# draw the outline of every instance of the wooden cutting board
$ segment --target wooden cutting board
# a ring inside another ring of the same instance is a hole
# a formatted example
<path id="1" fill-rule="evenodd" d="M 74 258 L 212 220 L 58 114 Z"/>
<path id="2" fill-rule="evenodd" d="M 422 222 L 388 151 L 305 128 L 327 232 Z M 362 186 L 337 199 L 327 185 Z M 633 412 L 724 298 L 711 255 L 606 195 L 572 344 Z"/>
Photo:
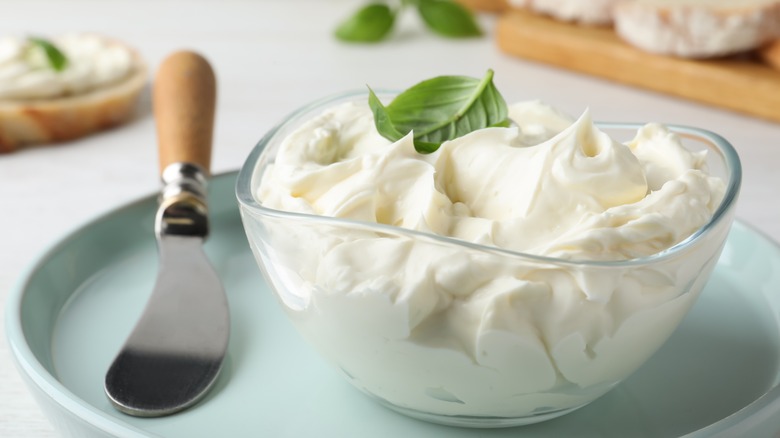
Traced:
<path id="1" fill-rule="evenodd" d="M 457 0 L 458 2 L 471 9 L 475 11 L 488 12 L 502 12 L 506 10 L 509 6 L 506 0 Z"/>
<path id="2" fill-rule="evenodd" d="M 591 27 L 568 24 L 520 10 L 511 10 L 502 15 L 498 20 L 496 32 L 497 43 L 501 50 L 509 54 L 624 83 L 725 108 L 746 114 L 780 122 L 780 72 L 758 62 L 747 59 L 689 60 L 651 54 L 639 50 L 622 41 L 610 27 Z"/>

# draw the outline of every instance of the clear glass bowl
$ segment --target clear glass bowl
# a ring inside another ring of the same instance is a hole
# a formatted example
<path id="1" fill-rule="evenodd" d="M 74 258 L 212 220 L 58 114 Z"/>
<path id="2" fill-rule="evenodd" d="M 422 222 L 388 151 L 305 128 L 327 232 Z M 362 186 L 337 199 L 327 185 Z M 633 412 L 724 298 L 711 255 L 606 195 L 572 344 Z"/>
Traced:
<path id="1" fill-rule="evenodd" d="M 726 195 L 710 222 L 681 243 L 649 257 L 613 262 L 571 261 L 520 253 L 387 225 L 267 209 L 253 195 L 265 170 L 274 162 L 281 141 L 304 122 L 341 102 L 366 98 L 365 93 L 348 93 L 314 102 L 287 117 L 257 144 L 240 171 L 236 187 L 244 227 L 258 264 L 298 331 L 330 362 L 335 365 L 352 384 L 387 407 L 416 418 L 449 425 L 477 427 L 503 427 L 534 423 L 562 415 L 596 400 L 636 370 L 668 339 L 705 285 L 728 235 L 741 180 L 741 166 L 734 148 L 720 136 L 697 128 L 672 126 L 691 150 L 708 150 L 709 172 L 726 180 Z M 603 123 L 598 126 L 618 140 L 630 140 L 641 124 Z M 493 312 L 503 312 L 502 324 L 487 324 L 467 319 Z M 602 302 L 588 301 L 580 291 L 597 288 L 610 297 Z M 506 290 L 497 298 L 479 299 L 486 283 Z"/>

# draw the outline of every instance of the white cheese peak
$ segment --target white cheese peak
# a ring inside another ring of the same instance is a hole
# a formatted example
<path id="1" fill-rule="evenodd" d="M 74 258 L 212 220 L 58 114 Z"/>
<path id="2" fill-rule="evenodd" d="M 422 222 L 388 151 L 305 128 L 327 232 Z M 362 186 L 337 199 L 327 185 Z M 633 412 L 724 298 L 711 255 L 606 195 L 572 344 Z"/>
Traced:
<path id="1" fill-rule="evenodd" d="M 257 196 L 267 207 L 395 225 L 532 254 L 582 260 L 617 260 L 647 256 L 674 245 L 704 224 L 722 195 L 723 187 L 707 175 L 703 156 L 689 153 L 675 135 L 660 125 L 646 125 L 628 145 L 617 143 L 593 124 L 588 110 L 576 121 L 539 101 L 531 101 L 509 106 L 515 127 L 482 129 L 444 143 L 434 154 L 417 154 L 410 135 L 394 143 L 382 137 L 375 130 L 371 113 L 366 104 L 346 103 L 306 123 L 283 142 L 276 162 L 265 174 Z"/>

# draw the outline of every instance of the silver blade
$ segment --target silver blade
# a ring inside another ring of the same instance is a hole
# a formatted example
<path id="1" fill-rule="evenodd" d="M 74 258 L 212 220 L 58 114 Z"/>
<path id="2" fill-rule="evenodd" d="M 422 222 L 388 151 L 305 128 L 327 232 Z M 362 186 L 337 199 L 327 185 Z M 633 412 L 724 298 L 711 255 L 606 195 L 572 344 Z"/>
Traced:
<path id="1" fill-rule="evenodd" d="M 217 378 L 227 346 L 229 333 L 229 320 L 225 295 L 220 280 L 202 250 L 202 237 L 163 236 L 159 238 L 160 268 L 153 292 L 139 321 L 106 375 L 105 391 L 116 408 L 131 415 L 146 416 L 168 415 L 196 403 L 208 390 Z"/>
<path id="2" fill-rule="evenodd" d="M 217 378 L 227 349 L 229 334 L 229 309 L 223 286 L 203 251 L 202 244 L 209 231 L 203 172 L 198 167 L 185 163 L 176 163 L 167 167 L 163 174 L 164 188 L 157 214 L 155 227 L 160 257 L 159 270 L 154 288 L 141 317 L 106 374 L 104 389 L 112 404 L 121 411 L 136 416 L 159 416 L 171 414 L 191 406 L 204 396 Z"/>

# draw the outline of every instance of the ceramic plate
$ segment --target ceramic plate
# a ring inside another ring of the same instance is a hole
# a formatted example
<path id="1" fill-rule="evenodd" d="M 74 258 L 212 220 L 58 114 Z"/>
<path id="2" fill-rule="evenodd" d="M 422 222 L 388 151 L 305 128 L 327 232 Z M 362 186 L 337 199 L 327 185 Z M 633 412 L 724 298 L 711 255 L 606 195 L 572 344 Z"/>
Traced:
<path id="1" fill-rule="evenodd" d="M 112 409 L 102 390 L 103 375 L 140 313 L 152 288 L 157 268 L 156 248 L 152 230 L 156 204 L 153 196 L 113 212 L 79 229 L 48 250 L 24 276 L 8 302 L 7 331 L 13 352 L 23 376 L 54 426 L 65 436 L 183 437 L 252 436 L 293 437 L 316 436 L 339 437 L 566 437 L 777 436 L 780 424 L 780 248 L 743 224 L 735 224 L 719 264 L 697 304 L 667 344 L 639 371 L 604 397 L 586 407 L 558 419 L 521 428 L 480 430 L 445 427 L 410 419 L 379 406 L 354 389 L 310 350 L 289 322 L 259 272 L 247 244 L 234 197 L 235 174 L 216 176 L 211 186 L 212 234 L 205 248 L 225 284 L 232 314 L 231 339 L 225 367 L 213 391 L 198 405 L 178 415 L 154 419 L 128 417 Z"/>

